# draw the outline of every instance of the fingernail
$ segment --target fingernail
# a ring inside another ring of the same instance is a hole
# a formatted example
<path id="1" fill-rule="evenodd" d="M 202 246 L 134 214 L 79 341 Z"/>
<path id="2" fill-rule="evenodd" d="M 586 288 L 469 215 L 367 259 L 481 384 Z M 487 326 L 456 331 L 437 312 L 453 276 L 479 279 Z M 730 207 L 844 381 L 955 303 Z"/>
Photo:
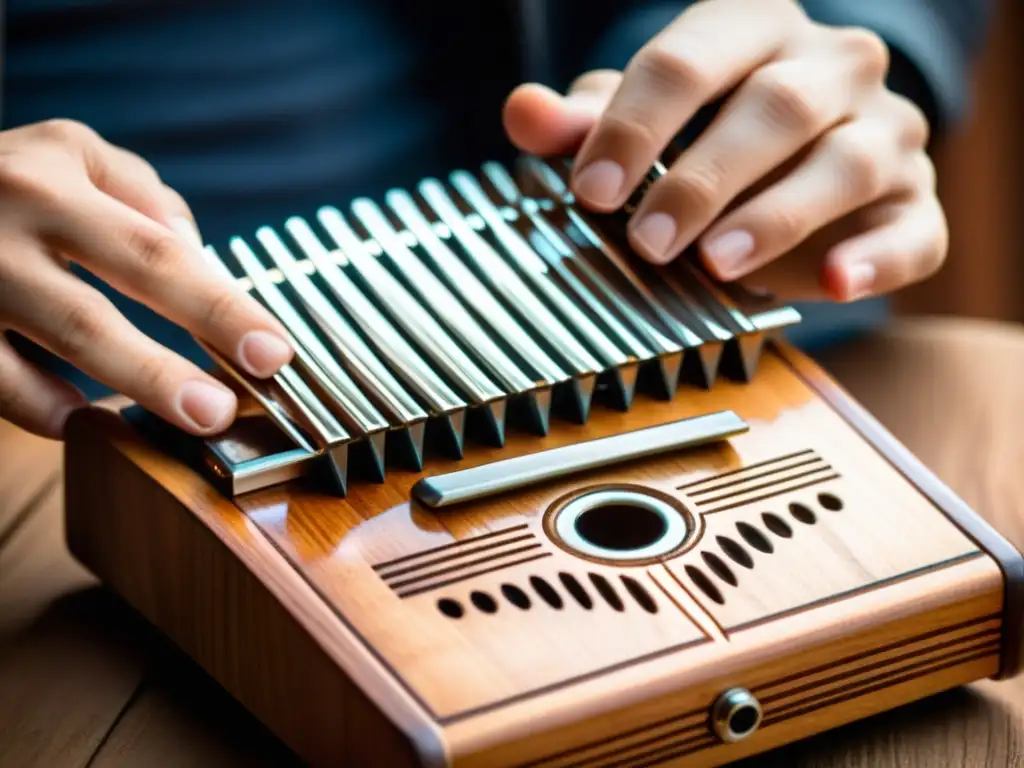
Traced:
<path id="1" fill-rule="evenodd" d="M 848 289 L 850 294 L 849 301 L 857 300 L 871 293 L 877 274 L 877 270 L 873 264 L 866 262 L 851 264 L 846 270 L 846 274 L 848 282 Z"/>
<path id="2" fill-rule="evenodd" d="M 180 412 L 199 429 L 205 431 L 226 423 L 230 417 L 235 404 L 234 395 L 227 389 L 201 381 L 188 381 L 179 389 L 178 404 Z"/>
<path id="3" fill-rule="evenodd" d="M 267 331 L 253 331 L 246 334 L 239 345 L 238 356 L 239 361 L 252 375 L 260 377 L 268 377 L 275 373 L 292 358 L 293 351 L 287 342 L 278 336 Z"/>
<path id="4" fill-rule="evenodd" d="M 601 205 L 612 205 L 618 198 L 624 181 L 625 175 L 623 168 L 615 162 L 606 160 L 599 160 L 583 168 L 576 176 L 574 187 L 578 195 L 587 201 Z"/>
<path id="5" fill-rule="evenodd" d="M 752 236 L 747 231 L 737 230 L 728 232 L 712 240 L 704 245 L 704 252 L 722 273 L 728 273 L 734 270 L 753 252 L 755 244 Z"/>
<path id="6" fill-rule="evenodd" d="M 174 217 L 170 219 L 171 228 L 191 245 L 201 250 L 203 247 L 203 242 L 198 230 L 192 222 L 183 217 Z"/>
<path id="7" fill-rule="evenodd" d="M 668 250 L 674 241 L 676 236 L 677 230 L 674 218 L 667 213 L 657 212 L 645 216 L 636 227 L 634 231 L 634 236 L 648 253 L 652 259 L 661 262 L 668 260 L 669 255 Z"/>

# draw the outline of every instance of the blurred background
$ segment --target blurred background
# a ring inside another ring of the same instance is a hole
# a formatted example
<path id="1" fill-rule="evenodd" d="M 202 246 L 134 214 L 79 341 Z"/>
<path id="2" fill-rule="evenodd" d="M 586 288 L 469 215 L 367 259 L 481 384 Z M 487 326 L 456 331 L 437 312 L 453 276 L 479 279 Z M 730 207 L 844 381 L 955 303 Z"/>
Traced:
<path id="1" fill-rule="evenodd" d="M 894 298 L 902 314 L 949 314 L 1024 322 L 1024 143 L 1021 136 L 1021 119 L 1024 115 L 1024 88 L 1021 83 L 1024 66 L 1024 50 L 1019 43 L 1024 26 L 1024 0 L 997 0 L 998 7 L 988 42 L 975 70 L 972 113 L 967 124 L 937 147 L 935 156 L 939 177 L 939 190 L 949 221 L 951 233 L 950 254 L 945 266 L 934 278 L 901 292 Z"/>

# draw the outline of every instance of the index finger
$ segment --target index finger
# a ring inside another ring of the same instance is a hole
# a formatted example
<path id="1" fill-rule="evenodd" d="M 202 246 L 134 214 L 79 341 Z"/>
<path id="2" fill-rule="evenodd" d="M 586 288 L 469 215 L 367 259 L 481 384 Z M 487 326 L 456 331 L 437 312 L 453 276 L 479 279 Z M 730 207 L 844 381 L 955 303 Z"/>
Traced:
<path id="1" fill-rule="evenodd" d="M 61 250 L 117 289 L 212 345 L 216 350 L 254 376 L 264 378 L 274 375 L 293 355 L 284 329 L 273 315 L 232 281 L 229 274 L 212 267 L 193 238 L 189 239 L 92 187 L 80 190 L 71 204 L 52 220 L 49 239 L 59 241 Z"/>
<path id="2" fill-rule="evenodd" d="M 787 31 L 803 14 L 790 0 L 718 0 L 692 5 L 634 55 L 613 98 L 583 144 L 574 164 L 573 191 L 582 203 L 598 210 L 612 211 L 622 206 L 674 137 L 702 106 L 735 87 L 752 70 L 775 57 L 787 40 Z"/>

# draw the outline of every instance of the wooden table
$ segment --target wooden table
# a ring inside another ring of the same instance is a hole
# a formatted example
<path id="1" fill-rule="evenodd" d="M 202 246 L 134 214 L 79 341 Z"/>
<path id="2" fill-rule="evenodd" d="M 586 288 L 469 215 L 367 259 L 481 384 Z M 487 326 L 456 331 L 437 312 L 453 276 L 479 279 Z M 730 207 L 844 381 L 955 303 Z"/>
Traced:
<path id="1" fill-rule="evenodd" d="M 60 445 L 33 438 L 0 421 L 0 766 L 16 768 L 79 766 L 295 765 L 292 755 L 199 670 L 156 635 L 69 557 L 62 541 Z M 977 322 L 906 321 L 889 332 L 833 353 L 822 361 L 887 426 L 954 489 L 1018 545 L 1024 541 L 1024 328 Z M 1024 740 L 1024 679 L 997 684 L 985 682 L 927 700 L 747 762 L 752 766 L 1020 766 Z"/>

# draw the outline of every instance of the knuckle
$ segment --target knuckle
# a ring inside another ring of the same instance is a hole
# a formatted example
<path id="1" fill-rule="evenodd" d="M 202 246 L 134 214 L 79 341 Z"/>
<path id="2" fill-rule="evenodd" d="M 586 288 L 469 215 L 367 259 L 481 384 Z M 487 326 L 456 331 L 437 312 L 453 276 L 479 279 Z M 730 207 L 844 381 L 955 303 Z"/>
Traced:
<path id="1" fill-rule="evenodd" d="M 652 151 L 662 143 L 651 126 L 637 116 L 632 114 L 627 110 L 607 111 L 601 119 L 601 128 L 615 143 L 622 142 L 626 147 Z"/>
<path id="2" fill-rule="evenodd" d="M 889 69 L 890 63 L 890 50 L 882 37 L 873 31 L 862 27 L 851 27 L 838 30 L 838 34 L 841 46 L 858 64 L 861 72 L 872 79 L 882 79 Z"/>
<path id="3" fill-rule="evenodd" d="M 169 232 L 159 232 L 152 228 L 143 226 L 139 226 L 131 231 L 127 237 L 127 248 L 137 261 L 138 265 L 145 274 L 157 277 L 171 273 L 177 265 L 180 258 L 180 246 L 176 238 Z"/>
<path id="4" fill-rule="evenodd" d="M 206 328 L 227 328 L 233 318 L 244 316 L 243 297 L 233 288 L 228 287 L 217 292 L 208 303 L 203 320 Z"/>
<path id="5" fill-rule="evenodd" d="M 798 208 L 786 206 L 773 209 L 770 214 L 764 217 L 763 227 L 769 234 L 765 239 L 775 244 L 775 248 L 779 250 L 787 250 L 803 242 L 808 233 L 807 223 Z"/>
<path id="6" fill-rule="evenodd" d="M 814 132 L 822 121 L 821 108 L 813 97 L 806 85 L 806 75 L 795 67 L 779 65 L 760 70 L 751 77 L 751 86 L 758 95 L 768 120 L 774 125 L 789 131 L 804 133 Z"/>
<path id="7" fill-rule="evenodd" d="M 160 394 L 170 391 L 170 367 L 165 359 L 158 355 L 149 355 L 140 360 L 134 374 L 134 385 L 137 391 L 156 394 Z"/>
<path id="8" fill-rule="evenodd" d="M 44 159 L 23 152 L 16 152 L 0 156 L 0 187 L 5 195 L 35 201 L 47 200 L 52 197 L 53 191 L 47 179 L 49 175 L 46 171 Z"/>
<path id="9" fill-rule="evenodd" d="M 64 358 L 78 358 L 95 346 L 101 343 L 106 333 L 105 308 L 98 302 L 86 302 L 73 303 L 66 310 L 57 325 L 54 335 L 51 340 L 55 353 Z"/>
<path id="10" fill-rule="evenodd" d="M 640 51 L 630 65 L 653 85 L 657 93 L 669 93 L 702 94 L 707 93 L 715 87 L 710 73 L 695 60 L 663 45 L 650 45 Z"/>
<path id="11" fill-rule="evenodd" d="M 97 137 L 96 132 L 86 125 L 78 121 L 64 118 L 54 118 L 43 122 L 39 126 L 39 130 L 42 135 L 58 142 L 81 145 L 94 141 Z"/>
<path id="12" fill-rule="evenodd" d="M 855 196 L 860 199 L 872 199 L 882 192 L 885 178 L 872 133 L 852 129 L 835 131 L 830 138 L 830 149 L 834 154 L 842 179 Z"/>
<path id="13" fill-rule="evenodd" d="M 669 173 L 658 182 L 660 194 L 678 203 L 671 207 L 675 210 L 693 211 L 699 215 L 710 215 L 717 207 L 721 186 L 721 172 L 711 164 L 702 167 L 682 169 Z"/>

